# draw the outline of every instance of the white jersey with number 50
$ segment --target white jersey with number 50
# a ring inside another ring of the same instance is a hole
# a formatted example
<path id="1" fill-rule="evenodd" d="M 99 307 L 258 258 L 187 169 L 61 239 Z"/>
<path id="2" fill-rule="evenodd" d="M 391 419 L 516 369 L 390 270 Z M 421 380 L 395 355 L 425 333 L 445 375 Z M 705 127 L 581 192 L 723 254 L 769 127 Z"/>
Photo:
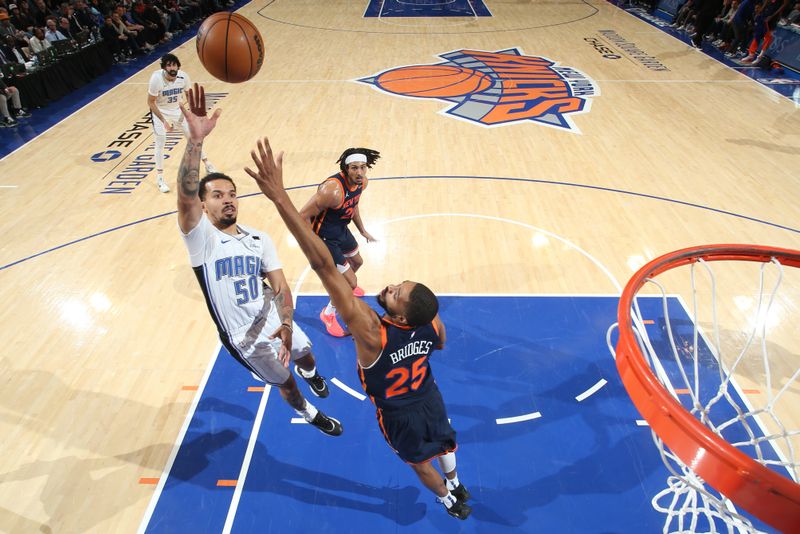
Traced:
<path id="1" fill-rule="evenodd" d="M 149 84 L 148 94 L 156 97 L 156 104 L 158 108 L 162 113 L 175 114 L 180 114 L 179 104 L 180 104 L 182 95 L 191 87 L 191 81 L 189 75 L 180 69 L 174 81 L 167 81 L 164 69 L 152 73 Z"/>
<path id="2" fill-rule="evenodd" d="M 199 281 L 214 321 L 220 330 L 229 333 L 238 332 L 252 325 L 261 317 L 266 318 L 273 305 L 274 292 L 263 280 L 267 273 L 282 268 L 273 242 L 267 234 L 238 224 L 239 236 L 234 236 L 219 230 L 203 214 L 198 225 L 186 234 L 181 233 L 189 252 L 191 265 Z"/>

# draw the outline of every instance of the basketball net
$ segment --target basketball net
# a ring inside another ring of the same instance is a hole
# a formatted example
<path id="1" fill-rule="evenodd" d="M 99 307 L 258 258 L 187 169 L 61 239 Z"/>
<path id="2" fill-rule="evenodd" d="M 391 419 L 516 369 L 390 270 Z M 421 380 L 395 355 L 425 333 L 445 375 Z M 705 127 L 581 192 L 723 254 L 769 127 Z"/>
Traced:
<path id="1" fill-rule="evenodd" d="M 796 349 L 787 348 L 790 357 L 776 365 L 771 356 L 768 334 L 772 332 L 781 291 L 794 288 L 784 280 L 784 265 L 800 266 L 800 252 L 777 249 L 779 255 L 794 254 L 791 259 L 772 255 L 754 246 L 717 246 L 689 248 L 655 259 L 635 274 L 623 293 L 619 311 L 620 338 L 615 352 L 610 339 L 616 324 L 609 329 L 607 341 L 631 398 L 650 424 L 654 442 L 669 473 L 665 488 L 652 498 L 652 507 L 666 515 L 663 533 L 707 532 L 748 533 L 761 532 L 736 506 L 785 531 L 800 529 L 800 488 L 797 484 L 799 437 L 796 406 L 789 399 L 800 391 L 800 363 Z M 736 286 L 736 298 L 719 297 L 717 276 L 710 262 L 724 260 L 714 267 L 725 269 L 722 264 L 748 264 L 747 275 L 757 277 L 746 289 Z M 685 312 L 690 320 L 675 317 L 677 296 L 668 294 L 657 275 L 669 270 L 668 279 L 685 281 L 686 269 L 676 268 L 688 264 L 691 301 Z M 721 327 L 719 314 L 731 315 L 717 305 L 731 306 L 739 302 L 735 315 L 745 317 L 748 328 L 734 333 Z M 641 298 L 659 299 L 663 321 L 647 321 L 640 309 Z M 630 362 L 644 362 L 654 380 L 648 386 Z M 736 376 L 755 377 L 760 381 L 744 391 L 737 382 Z M 783 319 L 797 325 L 797 301 L 792 299 L 791 314 Z M 656 296 L 643 297 L 637 293 L 644 288 L 656 288 Z M 787 413 L 794 413 L 794 423 L 785 422 Z M 710 339 L 699 325 L 709 325 Z M 748 299 L 750 306 L 742 306 L 742 299 Z M 692 415 L 683 422 L 677 421 L 687 414 Z M 655 400 L 654 392 L 663 397 Z"/>

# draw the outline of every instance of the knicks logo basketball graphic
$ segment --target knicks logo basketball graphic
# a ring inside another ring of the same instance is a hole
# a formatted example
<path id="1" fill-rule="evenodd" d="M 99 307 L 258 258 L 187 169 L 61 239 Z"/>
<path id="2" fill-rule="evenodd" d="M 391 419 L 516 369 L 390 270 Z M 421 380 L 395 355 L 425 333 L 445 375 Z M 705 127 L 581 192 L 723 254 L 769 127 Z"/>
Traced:
<path id="1" fill-rule="evenodd" d="M 446 61 L 437 64 L 396 67 L 357 81 L 369 84 L 379 90 L 399 96 L 413 98 L 438 99 L 452 104 L 441 113 L 487 127 L 493 127 L 529 121 L 547 126 L 579 133 L 572 116 L 590 111 L 591 98 L 601 94 L 595 82 L 574 68 L 562 66 L 547 58 L 523 55 L 519 47 L 495 52 L 475 50 L 460 50 L 438 55 Z"/>

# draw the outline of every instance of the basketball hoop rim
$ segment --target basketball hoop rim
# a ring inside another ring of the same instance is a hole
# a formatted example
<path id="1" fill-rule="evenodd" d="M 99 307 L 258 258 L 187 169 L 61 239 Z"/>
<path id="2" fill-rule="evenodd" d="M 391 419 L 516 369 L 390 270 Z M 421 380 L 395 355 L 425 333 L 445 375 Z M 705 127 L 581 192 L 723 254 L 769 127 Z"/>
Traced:
<path id="1" fill-rule="evenodd" d="M 785 532 L 795 530 L 800 524 L 800 485 L 760 464 L 719 437 L 690 414 L 661 384 L 651 369 L 640 349 L 634 333 L 631 311 L 633 300 L 648 279 L 668 270 L 702 260 L 707 261 L 722 261 L 726 260 L 768 262 L 774 258 L 783 265 L 800 267 L 800 251 L 781 248 L 753 245 L 718 244 L 686 248 L 665 254 L 647 263 L 632 276 L 621 294 L 618 309 L 619 338 L 616 349 L 616 363 L 624 385 L 634 404 L 653 430 L 681 460 L 715 489 L 764 522 Z"/>

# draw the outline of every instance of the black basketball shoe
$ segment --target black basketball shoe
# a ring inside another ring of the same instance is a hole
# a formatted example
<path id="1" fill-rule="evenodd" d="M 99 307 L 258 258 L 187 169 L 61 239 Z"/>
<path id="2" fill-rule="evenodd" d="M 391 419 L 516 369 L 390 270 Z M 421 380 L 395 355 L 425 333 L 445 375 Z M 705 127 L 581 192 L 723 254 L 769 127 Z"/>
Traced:
<path id="1" fill-rule="evenodd" d="M 448 514 L 459 519 L 464 520 L 470 515 L 472 511 L 471 507 L 461 500 L 457 500 L 450 508 L 446 508 Z"/>
<path id="2" fill-rule="evenodd" d="M 324 433 L 333 436 L 338 436 L 342 434 L 343 428 L 339 421 L 331 417 L 326 416 L 323 412 L 319 411 L 315 417 L 310 423 Z"/>
<path id="3" fill-rule="evenodd" d="M 295 365 L 295 373 L 306 381 L 309 385 L 313 394 L 318 397 L 324 398 L 329 396 L 329 389 L 325 380 L 319 373 L 318 371 L 310 378 L 306 378 L 302 373 L 299 366 Z"/>
<path id="4" fill-rule="evenodd" d="M 471 494 L 463 484 L 464 483 L 460 483 L 455 489 L 450 490 L 450 493 L 460 501 L 465 502 L 471 498 Z M 445 478 L 444 482 L 447 484 L 447 480 Z"/>

